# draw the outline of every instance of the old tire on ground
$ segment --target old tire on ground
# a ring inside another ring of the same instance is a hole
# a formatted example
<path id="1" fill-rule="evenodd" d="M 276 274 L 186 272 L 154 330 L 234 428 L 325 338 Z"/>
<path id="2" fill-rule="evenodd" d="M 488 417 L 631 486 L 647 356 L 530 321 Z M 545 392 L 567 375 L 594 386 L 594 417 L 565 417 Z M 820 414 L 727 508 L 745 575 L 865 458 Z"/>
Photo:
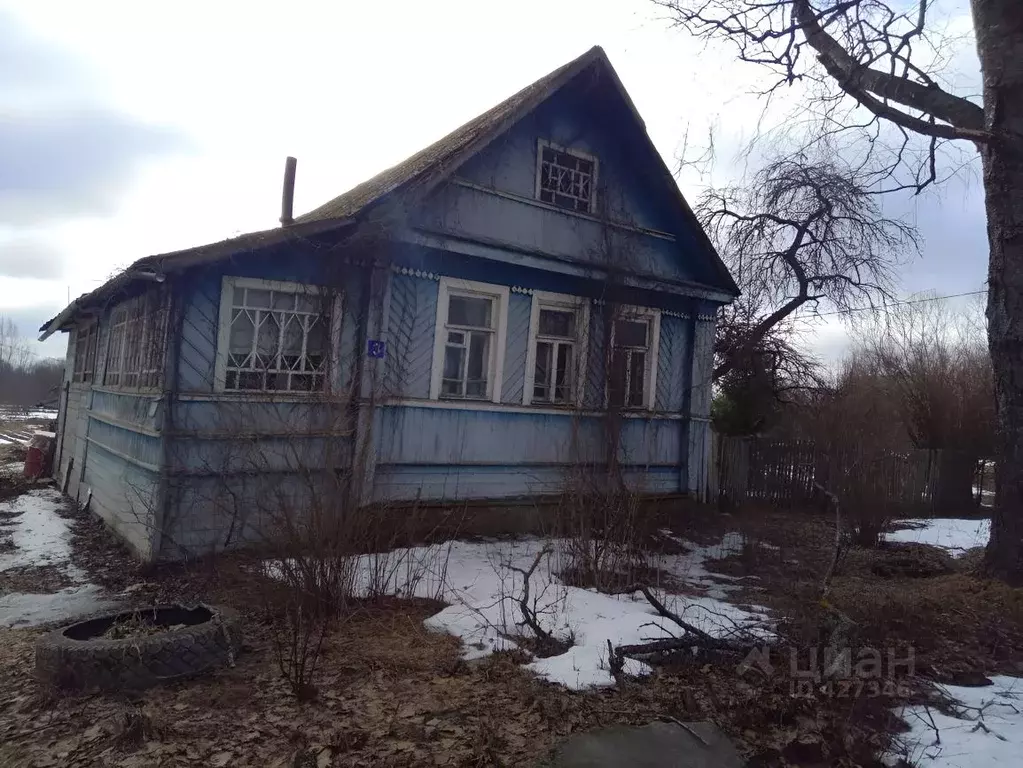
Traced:
<path id="1" fill-rule="evenodd" d="M 36 674 L 39 679 L 60 688 L 83 690 L 143 690 L 159 683 L 198 675 L 233 662 L 241 644 L 241 628 L 237 613 L 230 608 L 201 605 L 191 608 L 178 605 L 169 605 L 101 615 L 46 634 L 36 643 Z M 140 616 L 143 621 L 169 628 L 147 635 L 117 639 L 105 639 L 102 634 L 116 623 Z"/>

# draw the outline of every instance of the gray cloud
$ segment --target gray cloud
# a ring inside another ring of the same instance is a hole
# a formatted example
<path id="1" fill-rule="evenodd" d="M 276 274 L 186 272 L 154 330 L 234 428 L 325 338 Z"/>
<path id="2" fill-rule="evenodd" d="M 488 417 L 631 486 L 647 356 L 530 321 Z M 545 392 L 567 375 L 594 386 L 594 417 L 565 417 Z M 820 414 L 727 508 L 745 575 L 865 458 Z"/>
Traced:
<path id="1" fill-rule="evenodd" d="M 0 168 L 4 169 L 0 182 L 0 222 L 21 226 L 80 215 L 103 215 L 111 212 L 140 162 L 146 158 L 184 149 L 185 143 L 181 137 L 161 128 L 146 125 L 99 107 L 7 116 L 0 121 Z"/>
<path id="2" fill-rule="evenodd" d="M 82 65 L 64 52 L 30 34 L 19 26 L 10 15 L 0 11 L 0 93 L 8 100 L 39 102 L 73 94 L 77 90 L 89 87 L 91 77 Z"/>
<path id="3" fill-rule="evenodd" d="M 25 237 L 4 241 L 0 239 L 0 276 L 48 279 L 57 278 L 60 274 L 63 261 L 59 251 L 49 244 L 37 239 Z"/>
<path id="4" fill-rule="evenodd" d="M 189 149 L 186 136 L 163 127 L 151 125 L 107 107 L 104 100 L 78 62 L 50 44 L 30 36 L 9 17 L 0 13 L 0 202 L 0 224 L 20 228 L 77 216 L 100 215 L 112 213 L 140 164 L 150 158 Z"/>

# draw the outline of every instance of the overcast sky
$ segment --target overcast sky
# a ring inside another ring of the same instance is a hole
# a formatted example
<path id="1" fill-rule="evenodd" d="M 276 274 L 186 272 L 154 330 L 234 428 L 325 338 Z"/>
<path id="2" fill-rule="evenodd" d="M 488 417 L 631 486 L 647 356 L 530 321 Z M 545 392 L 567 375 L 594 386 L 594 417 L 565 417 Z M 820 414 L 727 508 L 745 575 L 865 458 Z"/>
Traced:
<path id="1" fill-rule="evenodd" d="M 308 210 L 417 150 L 595 44 L 603 46 L 632 96 L 661 155 L 672 165 L 687 129 L 692 142 L 714 127 L 718 152 L 714 180 L 721 183 L 740 172 L 732 156 L 751 134 L 762 106 L 752 94 L 757 68 L 733 62 L 725 48 L 708 48 L 669 26 L 658 9 L 645 0 L 459 0 L 307 3 L 195 2 L 0 2 L 0 313 L 12 317 L 27 338 L 71 298 L 91 289 L 136 258 L 277 225 L 284 157 L 298 156 L 296 212 Z M 914 220 L 924 236 L 924 256 L 903 270 L 901 292 L 956 293 L 983 288 L 988 256 L 977 162 L 935 193 L 888 203 Z M 816 349 L 833 358 L 844 346 L 841 324 L 833 323 L 812 340 Z M 967 45 L 957 56 L 957 85 L 976 91 L 976 59 Z M 708 178 L 689 172 L 679 180 L 691 201 Z M 965 0 L 949 9 L 952 29 L 969 29 Z M 62 355 L 66 338 L 61 334 L 34 349 L 40 355 Z"/>

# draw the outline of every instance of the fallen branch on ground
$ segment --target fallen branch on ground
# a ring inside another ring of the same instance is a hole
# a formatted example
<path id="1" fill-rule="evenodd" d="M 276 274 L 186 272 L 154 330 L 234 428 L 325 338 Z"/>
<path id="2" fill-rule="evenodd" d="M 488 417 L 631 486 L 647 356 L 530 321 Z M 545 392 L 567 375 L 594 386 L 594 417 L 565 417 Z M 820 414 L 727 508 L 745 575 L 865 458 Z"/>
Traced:
<path id="1" fill-rule="evenodd" d="M 660 616 L 667 619 L 684 630 L 685 634 L 680 637 L 671 637 L 639 644 L 618 646 L 615 650 L 619 656 L 640 656 L 699 648 L 710 650 L 743 653 L 747 652 L 756 645 L 762 644 L 763 640 L 748 633 L 740 633 L 740 639 L 715 637 L 683 619 L 676 613 L 667 608 L 645 584 L 635 584 L 622 589 L 621 593 L 640 592 Z M 736 630 L 742 630 L 737 625 Z"/>

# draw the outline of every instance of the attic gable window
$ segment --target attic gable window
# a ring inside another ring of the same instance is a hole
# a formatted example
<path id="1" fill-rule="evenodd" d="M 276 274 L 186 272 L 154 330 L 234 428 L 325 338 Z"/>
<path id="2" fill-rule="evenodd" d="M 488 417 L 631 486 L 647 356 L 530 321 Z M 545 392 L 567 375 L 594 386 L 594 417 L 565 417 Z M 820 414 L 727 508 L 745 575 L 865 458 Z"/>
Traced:
<path id="1" fill-rule="evenodd" d="M 565 148 L 541 139 L 538 144 L 538 164 L 536 196 L 539 200 L 570 211 L 585 213 L 592 213 L 595 209 L 595 191 L 598 165 L 597 157 L 575 150 Z"/>

